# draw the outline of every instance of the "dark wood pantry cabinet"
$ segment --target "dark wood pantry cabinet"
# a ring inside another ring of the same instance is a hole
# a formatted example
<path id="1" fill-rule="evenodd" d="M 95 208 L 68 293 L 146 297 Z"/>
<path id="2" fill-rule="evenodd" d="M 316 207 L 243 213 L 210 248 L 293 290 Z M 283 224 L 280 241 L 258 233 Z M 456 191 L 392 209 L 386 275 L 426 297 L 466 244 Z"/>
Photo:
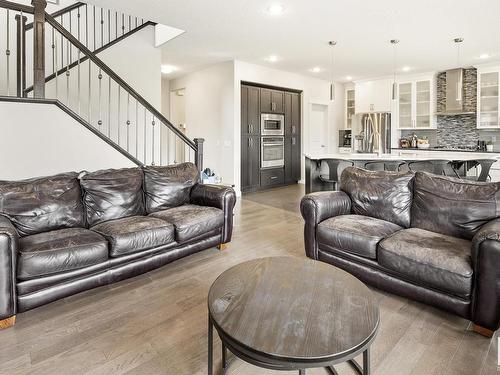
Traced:
<path id="1" fill-rule="evenodd" d="M 301 91 L 295 90 L 278 88 L 250 83 L 243 83 L 241 87 L 241 187 L 243 192 L 254 191 L 262 189 L 296 183 L 301 179 Z M 265 168 L 262 167 L 263 137 L 265 137 L 261 130 L 261 114 L 274 114 L 284 116 L 284 128 L 283 135 L 272 136 L 283 141 L 283 158 L 284 162 L 282 166 Z"/>

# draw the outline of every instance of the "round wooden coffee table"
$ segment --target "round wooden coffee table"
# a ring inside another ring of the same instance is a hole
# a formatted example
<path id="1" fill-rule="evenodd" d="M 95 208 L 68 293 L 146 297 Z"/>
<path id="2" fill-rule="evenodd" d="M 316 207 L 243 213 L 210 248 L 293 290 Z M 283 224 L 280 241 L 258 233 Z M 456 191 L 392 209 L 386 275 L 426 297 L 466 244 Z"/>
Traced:
<path id="1" fill-rule="evenodd" d="M 298 370 L 301 375 L 309 368 L 324 367 L 331 374 L 337 374 L 334 365 L 347 361 L 359 374 L 369 375 L 370 371 L 370 355 L 369 348 L 376 335 L 379 323 L 379 310 L 377 301 L 371 291 L 360 281 L 346 272 L 327 264 L 312 260 L 287 257 L 274 257 L 253 260 L 234 266 L 220 275 L 210 288 L 208 299 L 209 320 L 208 333 L 208 374 L 213 375 L 213 327 L 215 327 L 222 342 L 222 374 L 227 370 L 227 349 L 243 360 L 260 367 L 277 370 Z M 358 365 L 354 358 L 363 352 L 363 366 Z"/>

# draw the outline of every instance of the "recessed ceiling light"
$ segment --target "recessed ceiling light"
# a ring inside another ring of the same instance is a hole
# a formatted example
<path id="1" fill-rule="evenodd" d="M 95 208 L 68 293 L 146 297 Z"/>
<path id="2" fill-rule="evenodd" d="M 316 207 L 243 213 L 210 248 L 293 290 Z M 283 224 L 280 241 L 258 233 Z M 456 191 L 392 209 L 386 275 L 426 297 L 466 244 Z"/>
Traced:
<path id="1" fill-rule="evenodd" d="M 478 57 L 481 59 L 487 59 L 491 56 L 489 54 L 485 53 L 483 54 L 482 54 Z"/>
<path id="2" fill-rule="evenodd" d="M 407 72 L 411 70 L 411 68 L 410 67 L 406 66 L 401 69 L 405 72 Z"/>
<path id="3" fill-rule="evenodd" d="M 171 65 L 161 65 L 161 72 L 164 74 L 168 74 L 172 73 L 177 70 L 177 68 Z"/>
<path id="4" fill-rule="evenodd" d="M 350 76 L 346 76 L 346 80 L 351 81 L 352 81 L 353 78 Z"/>
<path id="5" fill-rule="evenodd" d="M 321 72 L 321 68 L 319 67 L 314 67 L 310 70 L 314 73 L 318 73 Z"/>
<path id="6" fill-rule="evenodd" d="M 274 16 L 278 16 L 283 14 L 285 10 L 285 8 L 282 4 L 276 3 L 274 4 L 270 4 L 272 5 L 268 6 L 267 11 L 266 9 L 267 14 Z"/>
<path id="7" fill-rule="evenodd" d="M 278 61 L 278 57 L 275 55 L 271 55 L 266 59 L 270 62 L 274 62 L 273 63 Z"/>

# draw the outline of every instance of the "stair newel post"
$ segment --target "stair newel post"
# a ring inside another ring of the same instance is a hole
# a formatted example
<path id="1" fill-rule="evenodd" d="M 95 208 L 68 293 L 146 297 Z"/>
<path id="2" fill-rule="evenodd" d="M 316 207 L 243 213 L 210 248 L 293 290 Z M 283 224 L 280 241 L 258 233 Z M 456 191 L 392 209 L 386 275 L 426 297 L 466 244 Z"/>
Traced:
<path id="1" fill-rule="evenodd" d="M 196 147 L 195 154 L 195 163 L 200 173 L 200 177 L 201 177 L 201 173 L 203 170 L 203 144 L 205 140 L 202 138 L 195 138 L 194 141 Z"/>
<path id="2" fill-rule="evenodd" d="M 26 43 L 25 44 L 26 27 L 27 17 L 21 15 L 15 15 L 16 23 L 16 27 L 17 33 L 16 37 L 17 47 L 17 85 L 17 97 L 25 97 L 24 91 L 26 87 L 26 53 L 25 49 Z"/>
<path id="3" fill-rule="evenodd" d="M 45 11 L 47 4 L 46 0 L 32 0 L 32 5 L 34 8 L 33 35 L 34 35 L 33 46 L 34 50 L 33 53 L 34 59 L 33 94 L 35 98 L 45 98 Z"/>

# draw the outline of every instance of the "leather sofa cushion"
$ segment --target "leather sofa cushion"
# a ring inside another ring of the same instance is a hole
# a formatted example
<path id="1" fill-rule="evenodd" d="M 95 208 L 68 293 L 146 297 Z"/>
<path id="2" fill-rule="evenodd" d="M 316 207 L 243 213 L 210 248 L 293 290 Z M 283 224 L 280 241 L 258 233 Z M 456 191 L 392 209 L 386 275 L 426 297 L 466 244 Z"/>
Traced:
<path id="1" fill-rule="evenodd" d="M 354 167 L 348 167 L 342 172 L 340 189 L 350 196 L 352 204 L 352 212 L 359 215 L 374 217 L 391 222 L 405 228 L 410 227 L 410 213 L 413 193 L 412 188 L 414 175 L 410 172 L 406 173 L 379 171 L 370 171 Z"/>
<path id="2" fill-rule="evenodd" d="M 199 181 L 199 173 L 197 167 L 191 163 L 181 163 L 183 164 L 160 167 L 144 167 L 144 185 L 146 209 L 147 213 L 151 213 L 183 205 L 189 202 L 191 189 Z"/>
<path id="3" fill-rule="evenodd" d="M 377 246 L 380 241 L 392 234 L 403 229 L 403 228 L 395 224 L 379 219 L 366 216 L 356 215 L 341 215 L 326 220 L 320 223 L 317 228 L 317 237 L 320 248 L 322 244 L 367 258 L 372 259 L 377 259 Z"/>
<path id="4" fill-rule="evenodd" d="M 173 225 L 162 220 L 150 217 L 138 216 L 133 216 L 125 218 L 113 220 L 101 223 L 91 228 L 91 230 L 97 232 L 108 240 L 109 244 L 109 253 L 111 257 L 115 257 L 145 250 L 152 248 L 174 243 L 174 229 Z"/>
<path id="5" fill-rule="evenodd" d="M 381 266 L 396 272 L 404 278 L 415 283 L 466 299 L 470 298 L 471 294 L 473 270 L 471 263 L 471 241 L 436 233 L 417 228 L 411 228 L 396 233 L 381 242 L 378 251 L 378 261 Z"/>
<path id="6" fill-rule="evenodd" d="M 417 172 L 415 178 L 411 226 L 457 237 L 468 239 L 472 239 L 481 226 L 500 216 L 500 183 L 491 183 L 475 182 L 421 172 Z"/>
<path id="7" fill-rule="evenodd" d="M 188 241 L 217 229 L 222 228 L 224 223 L 224 214 L 222 210 L 213 207 L 199 206 L 189 204 L 157 212 L 148 216 L 151 217 L 155 217 L 167 221 L 175 226 L 175 236 L 177 242 L 184 242 Z"/>
<path id="8" fill-rule="evenodd" d="M 87 222 L 89 226 L 93 226 L 101 222 L 126 217 L 143 215 L 145 213 L 144 208 L 144 198 L 142 190 L 143 180 L 143 171 L 139 168 L 131 168 L 127 169 L 115 169 L 103 170 L 85 174 L 81 178 L 81 183 L 84 193 L 84 202 L 86 213 Z"/>
<path id="9" fill-rule="evenodd" d="M 53 176 L 37 178 L 21 181 L 0 181 L 0 215 L 6 216 L 13 224 L 21 236 L 25 236 L 63 228 L 84 227 L 85 223 L 82 199 L 77 173 L 65 173 Z"/>
<path id="10" fill-rule="evenodd" d="M 18 256 L 18 279 L 24 280 L 82 268 L 103 262 L 108 259 L 108 242 L 100 235 L 87 229 L 79 228 L 69 228 L 32 235 L 20 239 L 20 250 Z"/>

